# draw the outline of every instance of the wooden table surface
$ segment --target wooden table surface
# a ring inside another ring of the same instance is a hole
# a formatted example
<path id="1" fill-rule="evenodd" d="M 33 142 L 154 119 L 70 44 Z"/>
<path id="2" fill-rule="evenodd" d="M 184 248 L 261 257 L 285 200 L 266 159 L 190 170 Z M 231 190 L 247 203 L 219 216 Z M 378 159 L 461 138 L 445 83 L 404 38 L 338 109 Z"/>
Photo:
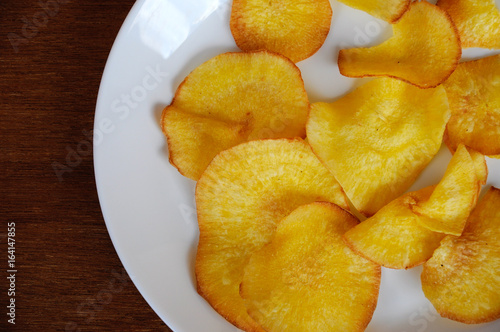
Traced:
<path id="1" fill-rule="evenodd" d="M 171 331 L 158 317 L 144 300 L 128 277 L 116 253 L 106 229 L 100 208 L 95 184 L 92 152 L 85 133 L 93 128 L 94 110 L 101 77 L 109 51 L 122 23 L 135 0 L 85 0 L 81 1 L 61 0 L 0 0 L 0 124 L 1 142 L 0 165 L 1 192 L 0 221 L 1 270 L 0 297 L 0 331 Z M 15 326 L 7 321 L 13 318 L 8 316 L 10 299 L 15 299 Z M 15 246 L 8 251 L 8 238 L 15 239 Z"/>

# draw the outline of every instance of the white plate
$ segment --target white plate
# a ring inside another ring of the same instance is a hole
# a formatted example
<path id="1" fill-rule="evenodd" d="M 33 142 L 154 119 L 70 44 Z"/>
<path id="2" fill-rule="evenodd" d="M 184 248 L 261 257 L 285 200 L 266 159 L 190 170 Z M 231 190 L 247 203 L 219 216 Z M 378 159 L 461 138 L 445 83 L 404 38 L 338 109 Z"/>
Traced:
<path id="1" fill-rule="evenodd" d="M 210 331 L 225 332 L 238 330 L 222 318 L 196 293 L 193 266 L 198 232 L 195 212 L 194 191 L 195 183 L 183 177 L 169 164 L 165 140 L 159 126 L 159 117 L 164 106 L 169 104 L 178 85 L 188 73 L 201 63 L 220 53 L 237 50 L 229 30 L 230 0 L 143 0 L 137 2 L 126 19 L 111 51 L 102 80 L 96 109 L 94 133 L 94 156 L 96 180 L 103 214 L 111 237 L 117 252 L 130 277 L 151 307 L 176 332 Z M 363 80 L 345 78 L 339 74 L 336 59 L 339 48 L 378 43 L 391 34 L 388 24 L 333 1 L 334 14 L 332 29 L 324 46 L 311 58 L 299 63 L 311 101 L 331 101 L 349 91 Z M 408 271 L 383 270 L 383 274 L 378 307 L 367 330 L 372 332 L 383 331 L 411 332 L 417 331 L 500 331 L 500 321 L 484 325 L 468 326 L 439 318 L 421 291 L 419 276 L 422 269 L 416 268 Z M 436 183 L 442 175 L 451 155 L 443 148 L 412 189 Z M 500 186 L 500 160 L 488 160 L 490 171 L 488 185 Z M 473 57 L 487 54 L 473 49 L 468 55 Z"/>

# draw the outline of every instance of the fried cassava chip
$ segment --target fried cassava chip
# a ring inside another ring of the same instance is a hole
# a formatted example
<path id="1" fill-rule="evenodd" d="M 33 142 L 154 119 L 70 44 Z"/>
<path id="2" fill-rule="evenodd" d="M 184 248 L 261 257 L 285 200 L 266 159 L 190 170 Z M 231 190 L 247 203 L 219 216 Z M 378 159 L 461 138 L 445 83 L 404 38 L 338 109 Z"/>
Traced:
<path id="1" fill-rule="evenodd" d="M 299 207 L 279 223 L 271 242 L 253 254 L 245 268 L 240 293 L 251 317 L 263 327 L 265 331 L 364 331 L 371 319 L 377 303 L 381 272 L 380 266 L 355 254 L 343 242 L 342 235 L 359 222 L 351 214 L 333 204 L 318 202 Z"/>
<path id="2" fill-rule="evenodd" d="M 399 20 L 404 13 L 408 10 L 411 0 L 344 0 L 338 0 L 341 2 L 351 7 L 364 11 L 373 16 L 381 19 L 391 23 L 394 23 Z"/>
<path id="3" fill-rule="evenodd" d="M 423 292 L 441 316 L 464 323 L 472 324 L 488 322 L 500 318 L 500 190 L 492 187 L 478 204 L 471 214 L 463 234 L 459 237 L 449 235 L 444 238 L 440 246 L 429 260 L 425 263 L 421 277 Z"/>
<path id="4" fill-rule="evenodd" d="M 421 89 L 401 81 L 389 78 L 380 78 L 371 81 L 332 103 L 312 103 L 309 119 L 306 127 L 308 140 L 314 151 L 332 172 L 340 183 L 356 209 L 368 216 L 375 214 L 380 208 L 402 194 L 412 185 L 416 178 L 432 159 L 440 148 L 446 123 L 449 118 L 449 109 L 446 93 L 442 87 L 431 89 Z"/>
<path id="5" fill-rule="evenodd" d="M 481 185 L 482 180 L 478 178 L 475 163 L 467 149 L 464 145 L 460 145 L 452 158 L 442 179 L 436 187 L 428 200 L 422 201 L 413 207 L 413 211 L 420 216 L 419 220 L 423 226 L 433 231 L 448 234 L 457 235 L 461 235 L 470 213 L 476 204 Z M 484 164 L 485 163 L 484 156 L 482 156 Z M 475 161 L 480 165 L 481 161 Z"/>
<path id="6" fill-rule="evenodd" d="M 242 299 L 239 294 L 239 286 L 242 280 L 244 266 L 252 253 L 268 243 L 278 222 L 299 206 L 317 201 L 331 202 L 347 209 L 346 197 L 337 181 L 313 153 L 308 145 L 302 140 L 277 139 L 279 140 L 257 140 L 241 144 L 217 155 L 197 183 L 196 194 L 196 201 L 200 234 L 195 266 L 198 291 L 222 316 L 239 328 L 250 331 L 261 331 L 259 327 L 248 315 Z"/>
<path id="7" fill-rule="evenodd" d="M 445 11 L 425 1 L 419 1 L 411 4 L 409 9 L 393 27 L 393 36 L 382 44 L 368 48 L 357 48 L 340 50 L 338 63 L 341 74 L 349 77 L 388 76 L 400 79 L 423 88 L 435 87 L 445 81 L 455 69 L 461 57 L 461 48 L 458 33 L 451 19 Z"/>
<path id="8" fill-rule="evenodd" d="M 461 43 L 463 48 L 477 47 L 486 48 L 500 48 L 500 13 L 495 3 L 495 0 L 439 0 L 436 5 L 441 7 L 450 15 L 456 26 L 460 36 Z"/>
<path id="9" fill-rule="evenodd" d="M 171 104 L 164 109 L 162 116 L 162 128 L 167 138 L 170 162 L 186 177 L 197 180 L 210 162 L 219 152 L 246 141 L 267 138 L 292 138 L 305 136 L 305 126 L 309 105 L 300 71 L 291 61 L 280 55 L 265 51 L 248 53 L 227 53 L 219 55 L 201 65 L 188 75 L 178 88 Z"/>
<path id="10" fill-rule="evenodd" d="M 488 169 L 486 161 L 484 155 L 472 149 L 468 148 L 468 150 L 473 161 L 475 169 L 476 176 L 478 180 L 480 185 L 485 185 L 487 180 L 488 174 Z"/>
<path id="11" fill-rule="evenodd" d="M 345 233 L 344 238 L 349 247 L 360 255 L 385 267 L 397 269 L 408 269 L 423 263 L 431 257 L 435 249 L 439 246 L 440 242 L 446 235 L 434 232 L 421 225 L 419 221 L 419 216 L 412 211 L 412 207 L 420 201 L 428 199 L 435 187 L 427 187 L 416 192 L 412 192 L 404 195 L 389 203 L 373 216 Z"/>
<path id="12" fill-rule="evenodd" d="M 445 141 L 452 152 L 461 143 L 485 155 L 500 155 L 500 55 L 495 55 L 477 60 L 460 63 L 456 70 L 443 85 L 447 92 L 450 104 L 451 116 L 445 136 Z"/>
<path id="13" fill-rule="evenodd" d="M 251 51 L 265 49 L 284 55 L 294 62 L 303 60 L 313 55 L 323 44 L 330 30 L 332 10 L 329 0 L 304 0 L 300 1 L 288 0 L 275 0 L 271 1 L 253 0 L 233 0 L 230 24 L 232 34 L 239 48 L 245 51 Z"/>

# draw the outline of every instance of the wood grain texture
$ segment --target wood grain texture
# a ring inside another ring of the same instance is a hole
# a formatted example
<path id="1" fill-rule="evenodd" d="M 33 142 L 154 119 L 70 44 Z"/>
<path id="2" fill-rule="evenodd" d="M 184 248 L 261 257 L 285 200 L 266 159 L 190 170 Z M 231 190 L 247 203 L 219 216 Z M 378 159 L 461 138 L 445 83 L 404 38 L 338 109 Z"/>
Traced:
<path id="1" fill-rule="evenodd" d="M 171 331 L 150 308 L 127 276 L 109 238 L 101 212 L 95 187 L 92 156 L 84 132 L 92 129 L 96 98 L 103 69 L 114 39 L 134 0 L 111 0 L 59 1 L 57 11 L 54 6 L 55 0 L 28 1 L 24 0 L 1 0 L 0 5 L 0 131 L 1 135 L 0 156 L 0 224 L 1 267 L 0 300 L 0 331 Z M 6 235 L 9 222 L 16 222 L 16 325 L 7 324 L 6 312 L 8 283 L 6 279 L 7 253 Z M 53 169 L 53 163 L 68 164 L 68 159 L 73 166 L 59 180 Z M 52 3 L 52 15 L 44 15 L 40 4 Z M 79 149 L 79 158 L 72 158 L 71 152 Z M 29 28 L 26 22 L 35 22 L 40 26 Z"/>

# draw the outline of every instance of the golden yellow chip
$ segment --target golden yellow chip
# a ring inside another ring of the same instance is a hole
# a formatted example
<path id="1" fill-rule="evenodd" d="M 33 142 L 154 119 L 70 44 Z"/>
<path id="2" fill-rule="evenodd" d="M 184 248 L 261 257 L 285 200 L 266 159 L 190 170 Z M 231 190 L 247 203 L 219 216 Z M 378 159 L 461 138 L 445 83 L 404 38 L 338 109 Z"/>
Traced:
<path id="1" fill-rule="evenodd" d="M 265 331 L 364 331 L 371 319 L 377 303 L 381 272 L 380 266 L 355 254 L 343 243 L 342 234 L 357 224 L 357 220 L 349 213 L 330 203 L 312 203 L 298 208 L 280 222 L 270 243 L 252 255 L 245 269 L 240 291 L 251 317 L 262 326 Z"/>
<path id="2" fill-rule="evenodd" d="M 461 43 L 463 48 L 477 47 L 486 48 L 500 48 L 500 13 L 495 3 L 495 0 L 439 0 L 436 5 L 448 12 L 455 24 L 459 32 Z"/>
<path id="3" fill-rule="evenodd" d="M 286 56 L 294 62 L 303 60 L 313 55 L 323 44 L 330 30 L 332 10 L 329 0 L 304 0 L 300 1 L 286 0 L 263 1 L 259 0 L 233 0 L 230 24 L 231 31 L 236 43 L 241 50 L 248 51 L 266 49 Z"/>
<path id="4" fill-rule="evenodd" d="M 412 212 L 412 207 L 420 201 L 428 199 L 435 187 L 428 187 L 418 191 L 406 194 L 386 205 L 376 214 L 345 233 L 344 238 L 349 247 L 361 256 L 385 267 L 397 269 L 408 269 L 423 263 L 430 258 L 444 236 L 444 234 L 434 232 L 420 225 L 418 216 Z"/>
<path id="5" fill-rule="evenodd" d="M 403 14 L 407 11 L 412 0 L 346 0 L 338 0 L 347 5 L 356 9 L 364 11 L 373 16 L 391 23 L 394 23 L 400 19 Z"/>
<path id="6" fill-rule="evenodd" d="M 369 216 L 375 214 L 380 208 L 402 194 L 412 185 L 416 178 L 432 159 L 440 148 L 446 124 L 449 118 L 449 109 L 446 93 L 442 87 L 431 89 L 421 89 L 401 81 L 389 78 L 380 78 L 371 81 L 332 103 L 316 103 L 312 105 L 306 129 L 309 143 L 318 156 L 332 172 L 340 183 L 353 204 L 362 214 Z"/>
<path id="7" fill-rule="evenodd" d="M 251 254 L 269 242 L 278 222 L 299 206 L 317 201 L 331 202 L 348 209 L 346 198 L 337 181 L 313 153 L 308 145 L 302 140 L 277 139 L 279 140 L 260 140 L 244 143 L 223 152 L 216 156 L 198 182 L 196 190 L 196 201 L 200 234 L 195 269 L 199 293 L 227 320 L 243 330 L 260 331 L 255 323 L 248 315 L 239 293 L 239 287 L 243 274 L 243 268 Z"/>
<path id="8" fill-rule="evenodd" d="M 486 161 L 484 155 L 470 148 L 468 148 L 468 150 L 473 161 L 475 169 L 476 176 L 481 186 L 486 184 L 487 179 L 488 175 L 488 169 Z M 481 189 L 480 187 L 479 190 Z"/>
<path id="9" fill-rule="evenodd" d="M 425 1 L 419 1 L 411 4 L 409 9 L 393 27 L 393 36 L 382 44 L 368 48 L 357 48 L 340 50 L 338 63 L 341 74 L 349 77 L 388 76 L 400 79 L 423 88 L 435 87 L 445 81 L 455 69 L 461 57 L 461 49 L 459 37 L 453 22 L 445 11 Z"/>
<path id="10" fill-rule="evenodd" d="M 202 173 L 210 162 L 219 152 L 243 142 L 250 140 L 268 138 L 285 138 L 304 137 L 309 104 L 300 71 L 291 61 L 280 55 L 266 51 L 248 53 L 227 53 L 219 55 L 201 65 L 188 75 L 179 87 L 171 104 L 164 109 L 162 116 L 162 127 L 167 139 L 171 163 L 179 169 L 180 173 L 194 180 L 198 180 Z"/>
<path id="11" fill-rule="evenodd" d="M 480 189 L 480 181 L 477 176 L 476 166 L 466 147 L 461 144 L 453 156 L 443 177 L 428 200 L 422 201 L 413 207 L 413 211 L 420 216 L 419 220 L 423 226 L 433 231 L 448 234 L 457 235 L 461 235 L 470 213 L 475 206 Z"/>
<path id="12" fill-rule="evenodd" d="M 459 237 L 448 235 L 434 253 L 431 259 L 426 262 L 421 277 L 423 290 L 425 295 L 434 306 L 439 314 L 450 319 L 469 324 L 485 323 L 500 318 L 500 190 L 492 187 L 480 202 L 471 214 L 463 234 Z"/>
<path id="13" fill-rule="evenodd" d="M 456 70 L 443 85 L 448 95 L 452 115 L 448 124 L 444 140 L 452 152 L 461 143 L 485 155 L 500 155 L 500 55 L 495 55 L 477 60 L 460 63 Z"/>

